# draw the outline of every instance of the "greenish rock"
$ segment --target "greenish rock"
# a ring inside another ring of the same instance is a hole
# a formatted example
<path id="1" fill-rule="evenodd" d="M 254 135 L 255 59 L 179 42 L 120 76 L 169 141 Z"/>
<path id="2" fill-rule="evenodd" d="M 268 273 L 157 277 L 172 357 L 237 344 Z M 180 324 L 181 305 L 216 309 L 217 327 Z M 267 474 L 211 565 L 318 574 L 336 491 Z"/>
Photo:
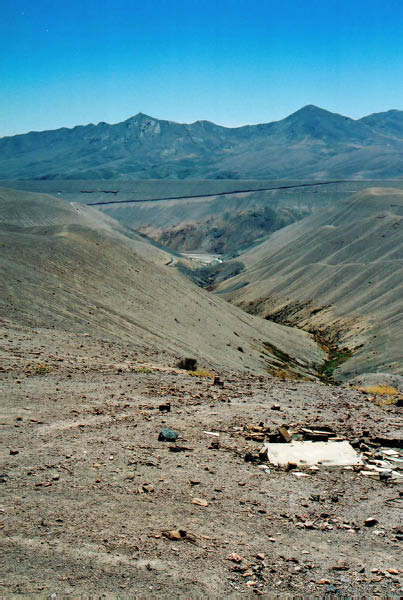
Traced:
<path id="1" fill-rule="evenodd" d="M 173 442 L 177 440 L 179 434 L 171 429 L 169 428 L 163 428 L 160 432 L 158 439 L 160 441 L 166 441 Z"/>

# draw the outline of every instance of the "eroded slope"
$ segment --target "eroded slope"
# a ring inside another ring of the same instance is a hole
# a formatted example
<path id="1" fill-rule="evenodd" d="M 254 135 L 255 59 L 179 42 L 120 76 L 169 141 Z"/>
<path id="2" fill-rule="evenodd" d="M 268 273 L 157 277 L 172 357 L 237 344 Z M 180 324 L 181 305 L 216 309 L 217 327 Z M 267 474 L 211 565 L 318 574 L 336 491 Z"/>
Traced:
<path id="1" fill-rule="evenodd" d="M 367 371 L 384 371 L 401 374 L 403 367 L 402 339 L 403 335 L 403 192 L 399 190 L 372 188 L 359 193 L 335 207 L 326 209 L 276 233 L 268 240 L 240 257 L 247 267 L 244 272 L 218 286 L 218 292 L 250 311 L 278 322 L 289 323 L 317 333 L 325 345 L 333 340 L 340 347 L 346 346 L 355 353 L 335 371 L 340 378 L 347 378 Z"/>
<path id="2" fill-rule="evenodd" d="M 7 190 L 0 194 L 2 222 L 0 229 L 2 256 L 1 313 L 11 321 L 35 327 L 49 327 L 76 332 L 90 332 L 94 335 L 129 341 L 136 345 L 168 353 L 172 358 L 186 354 L 197 357 L 206 364 L 262 371 L 278 363 L 278 359 L 267 349 L 269 344 L 292 356 L 296 370 L 305 373 L 314 371 L 323 358 L 323 353 L 309 335 L 255 318 L 198 288 L 175 270 L 160 264 L 169 255 L 134 238 L 127 237 L 120 226 L 89 209 L 69 204 L 49 196 L 12 192 L 13 209 L 7 222 L 9 196 Z M 39 224 L 44 214 L 45 225 Z"/>

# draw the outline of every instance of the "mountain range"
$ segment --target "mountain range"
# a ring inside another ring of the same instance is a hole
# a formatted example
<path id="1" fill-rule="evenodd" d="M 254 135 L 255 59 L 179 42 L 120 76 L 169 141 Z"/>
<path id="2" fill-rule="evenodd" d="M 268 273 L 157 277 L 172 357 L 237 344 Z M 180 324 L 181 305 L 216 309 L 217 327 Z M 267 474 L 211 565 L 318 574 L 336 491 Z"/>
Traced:
<path id="1" fill-rule="evenodd" d="M 120 123 L 111 125 L 104 122 L 41 132 L 32 132 L 0 139 L 0 179 L 10 179 L 249 179 L 311 179 L 315 180 L 338 179 L 379 179 L 403 177 L 403 111 L 394 110 L 370 115 L 357 120 L 308 105 L 280 121 L 234 128 L 223 127 L 208 121 L 197 121 L 189 125 L 158 119 L 140 113 Z"/>

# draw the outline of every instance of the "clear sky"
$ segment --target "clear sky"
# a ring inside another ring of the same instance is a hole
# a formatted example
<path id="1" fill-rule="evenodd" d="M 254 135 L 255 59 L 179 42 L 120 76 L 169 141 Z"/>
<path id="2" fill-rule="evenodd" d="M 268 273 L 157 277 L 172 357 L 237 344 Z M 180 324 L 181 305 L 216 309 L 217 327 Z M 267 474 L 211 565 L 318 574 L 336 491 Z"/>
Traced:
<path id="1" fill-rule="evenodd" d="M 141 112 L 163 119 L 185 122 L 206 119 L 228 126 L 279 120 L 308 103 L 355 118 L 393 108 L 403 109 L 403 0 L 39 0 L 0 0 L 0 136 L 102 121 L 115 123 Z"/>

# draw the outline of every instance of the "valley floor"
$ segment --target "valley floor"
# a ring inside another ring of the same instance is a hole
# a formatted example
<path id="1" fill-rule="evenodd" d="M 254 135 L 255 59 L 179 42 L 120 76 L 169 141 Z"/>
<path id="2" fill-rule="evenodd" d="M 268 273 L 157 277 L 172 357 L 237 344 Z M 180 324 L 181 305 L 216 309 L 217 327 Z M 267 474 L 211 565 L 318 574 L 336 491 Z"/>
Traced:
<path id="1" fill-rule="evenodd" d="M 306 470 L 304 478 L 270 465 L 268 473 L 258 463 L 244 461 L 249 452 L 254 457 L 261 446 L 253 431 L 284 425 L 330 427 L 341 437 L 361 444 L 361 449 L 376 457 L 381 437 L 385 446 L 401 446 L 398 406 L 377 407 L 364 393 L 347 388 L 227 372 L 219 372 L 224 388 L 212 385 L 212 378 L 196 377 L 167 365 L 165 358 L 133 347 L 95 339 L 89 335 L 8 325 L 1 331 L 0 350 L 3 397 L 1 428 L 3 436 L 1 478 L 2 595 L 104 595 L 108 597 L 231 598 L 255 596 L 272 597 L 399 597 L 401 578 L 399 558 L 403 532 L 399 518 L 402 500 L 395 481 L 385 481 L 343 468 L 321 468 L 317 471 Z M 176 444 L 158 441 L 159 432 L 168 426 L 181 434 Z M 160 411 L 159 406 L 170 402 L 171 412 Z M 369 517 L 377 520 L 372 528 L 363 524 Z"/>

